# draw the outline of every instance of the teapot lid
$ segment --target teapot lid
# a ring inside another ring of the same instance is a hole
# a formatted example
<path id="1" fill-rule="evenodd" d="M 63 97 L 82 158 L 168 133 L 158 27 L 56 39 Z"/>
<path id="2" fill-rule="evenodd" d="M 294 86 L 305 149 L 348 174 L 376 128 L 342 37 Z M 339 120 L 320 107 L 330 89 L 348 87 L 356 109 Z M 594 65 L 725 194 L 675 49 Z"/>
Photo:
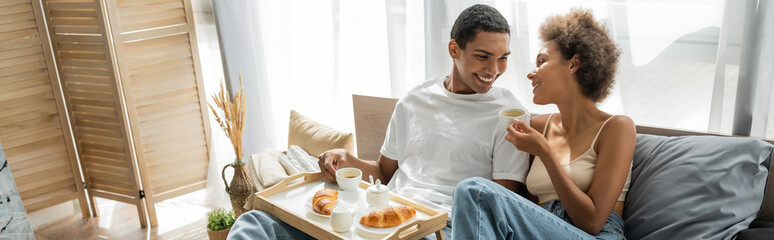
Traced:
<path id="1" fill-rule="evenodd" d="M 367 190 L 368 192 L 379 193 L 388 191 L 388 188 L 386 186 L 382 185 L 373 185 L 367 188 Z"/>

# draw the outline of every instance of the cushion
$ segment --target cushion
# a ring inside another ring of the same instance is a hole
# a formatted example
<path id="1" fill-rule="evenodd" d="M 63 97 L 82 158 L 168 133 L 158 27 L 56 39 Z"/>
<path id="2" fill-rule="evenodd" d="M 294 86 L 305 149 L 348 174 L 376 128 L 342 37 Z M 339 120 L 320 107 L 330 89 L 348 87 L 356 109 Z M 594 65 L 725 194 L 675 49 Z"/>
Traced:
<path id="1" fill-rule="evenodd" d="M 325 151 L 336 148 L 343 148 L 352 153 L 354 148 L 354 138 L 352 133 L 340 132 L 334 129 L 314 121 L 300 114 L 291 109 L 289 125 L 288 147 L 291 145 L 297 145 L 312 156 L 317 156 Z"/>
<path id="2" fill-rule="evenodd" d="M 288 175 L 279 161 L 279 157 L 282 153 L 279 151 L 268 149 L 266 149 L 259 154 L 252 154 L 250 165 L 257 176 L 257 181 L 261 184 L 263 188 L 267 188 L 288 177 Z"/>
<path id="3" fill-rule="evenodd" d="M 761 140 L 750 138 L 706 136 L 667 137 L 642 134 L 637 134 L 637 142 L 634 155 L 630 187 L 624 210 L 625 230 L 628 239 L 731 239 L 740 231 L 747 228 L 756 217 L 762 205 L 770 160 L 773 146 Z"/>

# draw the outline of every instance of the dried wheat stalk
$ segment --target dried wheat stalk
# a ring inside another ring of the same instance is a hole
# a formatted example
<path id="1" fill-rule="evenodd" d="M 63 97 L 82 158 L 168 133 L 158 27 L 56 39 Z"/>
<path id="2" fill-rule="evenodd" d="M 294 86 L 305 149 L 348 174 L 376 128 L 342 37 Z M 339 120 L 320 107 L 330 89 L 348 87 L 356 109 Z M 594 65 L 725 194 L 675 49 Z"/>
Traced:
<path id="1" fill-rule="evenodd" d="M 220 92 L 216 94 L 213 94 L 212 98 L 215 104 L 223 113 L 222 119 L 212 104 L 208 103 L 209 106 L 215 117 L 215 119 L 224 131 L 227 137 L 231 140 L 236 156 L 235 164 L 241 164 L 243 155 L 242 148 L 242 141 L 245 117 L 246 102 L 245 97 L 244 90 L 242 86 L 242 78 L 240 72 L 239 76 L 240 84 L 240 92 L 235 93 L 233 101 L 232 102 L 228 92 L 225 88 L 223 83 L 220 87 Z"/>

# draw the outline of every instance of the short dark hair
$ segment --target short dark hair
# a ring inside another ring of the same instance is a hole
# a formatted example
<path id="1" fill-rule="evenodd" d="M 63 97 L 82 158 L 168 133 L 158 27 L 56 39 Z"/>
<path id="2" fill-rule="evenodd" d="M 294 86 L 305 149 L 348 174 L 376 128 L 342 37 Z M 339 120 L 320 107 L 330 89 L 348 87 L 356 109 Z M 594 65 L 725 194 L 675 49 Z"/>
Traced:
<path id="1" fill-rule="evenodd" d="M 508 33 L 510 36 L 510 28 L 507 21 L 498 10 L 490 6 L 482 4 L 476 4 L 462 11 L 456 20 L 451 30 L 451 39 L 455 40 L 461 49 L 465 49 L 467 43 L 473 40 L 478 31 L 482 31 L 498 33 Z"/>
<path id="2" fill-rule="evenodd" d="M 621 53 L 617 45 L 610 36 L 606 27 L 595 20 L 590 10 L 575 8 L 565 15 L 549 17 L 540 27 L 540 38 L 544 43 L 553 42 L 564 58 L 568 60 L 577 54 L 580 66 L 576 71 L 577 80 L 584 96 L 596 102 L 600 102 L 608 96 L 614 84 L 618 60 Z"/>

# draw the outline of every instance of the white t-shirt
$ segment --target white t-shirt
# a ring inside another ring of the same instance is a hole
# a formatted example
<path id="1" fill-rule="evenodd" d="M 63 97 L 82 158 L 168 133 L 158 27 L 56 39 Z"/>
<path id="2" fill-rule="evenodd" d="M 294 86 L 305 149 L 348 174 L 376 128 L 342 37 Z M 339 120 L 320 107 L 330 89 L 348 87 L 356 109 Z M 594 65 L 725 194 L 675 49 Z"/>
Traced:
<path id="1" fill-rule="evenodd" d="M 452 197 L 454 188 L 459 181 L 475 176 L 491 179 L 524 182 L 529 166 L 529 154 L 518 150 L 504 138 L 507 126 L 499 121 L 498 111 L 504 108 L 523 107 L 509 90 L 496 87 L 484 94 L 455 94 L 445 89 L 442 78 L 428 81 L 411 90 L 398 101 L 385 135 L 385 141 L 380 151 L 385 157 L 397 160 L 399 167 L 388 184 L 391 191 L 424 203 L 431 202 L 451 213 Z"/>

